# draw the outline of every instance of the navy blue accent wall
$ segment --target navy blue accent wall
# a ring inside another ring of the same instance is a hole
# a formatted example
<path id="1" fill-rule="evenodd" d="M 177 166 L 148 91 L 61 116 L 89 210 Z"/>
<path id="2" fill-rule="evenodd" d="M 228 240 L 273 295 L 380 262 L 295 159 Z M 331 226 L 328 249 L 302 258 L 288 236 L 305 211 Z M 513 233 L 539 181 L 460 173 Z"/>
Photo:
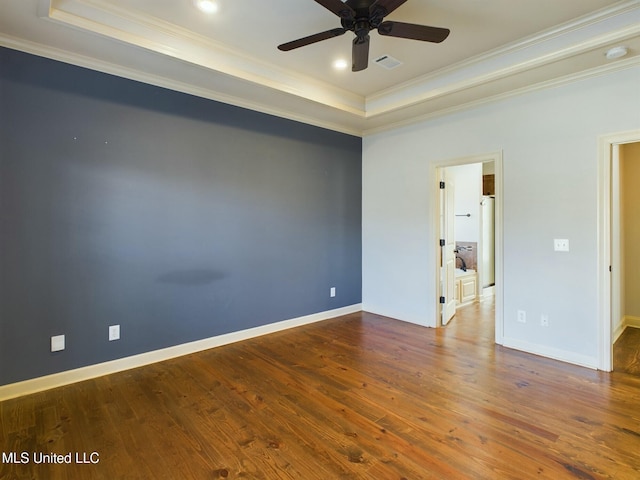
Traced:
<path id="1" fill-rule="evenodd" d="M 0 385 L 349 305 L 361 302 L 361 138 L 355 137 L 5 49 L 0 49 Z M 50 353 L 50 336 L 66 334 L 66 351 Z M 108 325 L 121 324 L 122 340 L 108 343 Z M 337 297 L 328 297 L 331 286 L 337 287 Z"/>

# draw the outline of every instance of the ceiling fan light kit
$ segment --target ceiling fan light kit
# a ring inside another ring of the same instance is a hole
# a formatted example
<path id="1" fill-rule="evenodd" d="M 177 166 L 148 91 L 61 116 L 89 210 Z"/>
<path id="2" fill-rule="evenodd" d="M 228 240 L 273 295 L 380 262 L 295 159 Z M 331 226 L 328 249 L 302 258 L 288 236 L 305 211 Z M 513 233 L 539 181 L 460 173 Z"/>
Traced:
<path id="1" fill-rule="evenodd" d="M 369 32 L 376 29 L 380 35 L 437 43 L 444 41 L 450 33 L 450 29 L 400 22 L 384 21 L 384 18 L 408 0 L 348 0 L 344 3 L 340 0 L 314 0 L 319 4 L 329 10 L 340 18 L 341 27 L 318 33 L 279 45 L 278 49 L 282 51 L 288 51 L 335 37 L 350 31 L 355 34 L 352 47 L 352 72 L 362 71 L 368 67 L 370 37 Z"/>

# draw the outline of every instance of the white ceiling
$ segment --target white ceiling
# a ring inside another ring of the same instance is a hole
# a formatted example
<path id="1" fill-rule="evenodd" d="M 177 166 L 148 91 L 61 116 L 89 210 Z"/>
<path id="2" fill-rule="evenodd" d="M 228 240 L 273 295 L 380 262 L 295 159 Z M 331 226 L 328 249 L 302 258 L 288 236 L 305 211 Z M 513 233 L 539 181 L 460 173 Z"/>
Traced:
<path id="1" fill-rule="evenodd" d="M 352 33 L 288 52 L 281 52 L 275 47 L 282 43 L 339 26 L 339 18 L 312 0 L 218 0 L 221 9 L 215 15 L 205 15 L 194 7 L 192 0 L 3 0 L 0 4 L 0 44 L 44 56 L 357 135 L 366 134 L 525 91 L 640 64 L 640 0 L 409 0 L 386 19 L 451 28 L 451 34 L 441 45 L 388 37 L 371 32 L 370 68 L 361 72 L 337 71 L 330 65 L 340 57 L 350 62 Z M 388 54 L 404 63 L 392 71 L 374 64 L 373 59 Z M 604 52 L 616 45 L 628 46 L 629 55 L 614 61 L 605 60 Z"/>

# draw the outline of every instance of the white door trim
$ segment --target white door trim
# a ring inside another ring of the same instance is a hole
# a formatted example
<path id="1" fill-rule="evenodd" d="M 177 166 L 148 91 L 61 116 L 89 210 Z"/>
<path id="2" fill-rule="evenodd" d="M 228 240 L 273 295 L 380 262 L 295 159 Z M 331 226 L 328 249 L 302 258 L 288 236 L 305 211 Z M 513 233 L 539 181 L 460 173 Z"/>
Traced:
<path id="1" fill-rule="evenodd" d="M 611 292 L 611 274 L 609 269 L 612 264 L 612 243 L 611 239 L 612 205 L 612 145 L 640 142 L 640 129 L 618 133 L 603 135 L 598 138 L 598 227 L 597 238 L 598 242 L 597 275 L 598 305 L 598 369 L 605 371 L 612 371 L 613 364 L 612 311 L 612 295 L 620 293 Z"/>
<path id="2" fill-rule="evenodd" d="M 441 255 L 441 295 L 445 298 L 445 302 L 442 306 L 441 325 L 445 325 L 452 319 L 456 312 L 457 300 L 455 293 L 455 273 L 456 269 L 455 248 L 455 238 L 454 229 L 455 221 L 454 206 L 455 186 L 451 180 L 447 175 L 446 169 L 439 169 L 439 174 L 440 180 L 444 182 L 445 188 L 441 190 L 440 201 L 441 199 L 440 209 L 442 213 L 442 219 L 439 223 L 440 227 L 440 233 L 439 238 L 445 240 L 445 245 L 440 245 Z"/>
<path id="3" fill-rule="evenodd" d="M 439 169 L 454 166 L 478 163 L 494 162 L 495 170 L 495 188 L 496 192 L 495 213 L 495 280 L 496 284 L 495 293 L 495 343 L 502 345 L 504 334 L 504 319 L 503 315 L 504 295 L 503 262 L 503 203 L 504 199 L 503 188 L 503 155 L 502 151 L 485 154 L 446 160 L 432 164 L 430 173 L 433 180 L 432 187 L 432 230 L 434 237 L 434 245 L 439 246 L 433 251 L 436 258 L 432 274 L 438 290 L 436 299 L 440 298 L 440 251 L 439 247 L 440 231 L 440 206 Z M 441 304 L 436 300 L 435 318 L 441 318 Z"/>

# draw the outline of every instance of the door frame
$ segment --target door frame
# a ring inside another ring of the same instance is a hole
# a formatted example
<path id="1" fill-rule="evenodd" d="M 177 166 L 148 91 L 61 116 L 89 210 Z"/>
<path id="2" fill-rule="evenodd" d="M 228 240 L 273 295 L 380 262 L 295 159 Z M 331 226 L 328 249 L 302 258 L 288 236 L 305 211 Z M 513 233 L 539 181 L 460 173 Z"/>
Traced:
<path id="1" fill-rule="evenodd" d="M 597 214 L 598 222 L 598 232 L 597 237 L 598 243 L 597 276 L 598 306 L 598 369 L 609 372 L 613 369 L 612 307 L 615 302 L 620 302 L 621 291 L 612 291 L 612 281 L 610 267 L 617 268 L 612 263 L 613 254 L 612 249 L 612 227 L 614 203 L 612 197 L 615 192 L 612 187 L 613 146 L 640 142 L 640 129 L 603 135 L 598 138 L 598 210 Z"/>
<path id="2" fill-rule="evenodd" d="M 435 280 L 436 289 L 435 316 L 438 320 L 436 326 L 441 328 L 442 322 L 441 305 L 439 301 L 441 294 L 440 274 L 441 276 L 440 263 L 441 255 L 439 241 L 441 237 L 440 214 L 440 170 L 444 168 L 469 164 L 494 162 L 495 176 L 495 281 L 495 343 L 502 345 L 504 336 L 504 291 L 503 268 L 503 168 L 503 151 L 457 158 L 436 162 L 431 166 L 432 190 L 432 231 L 434 236 L 433 240 L 436 247 L 434 251 L 435 258 L 433 276 Z"/>
<path id="3" fill-rule="evenodd" d="M 438 169 L 439 181 L 445 183 L 445 188 L 440 190 L 440 202 L 439 206 L 441 217 L 439 224 L 440 228 L 440 232 L 439 239 L 446 240 L 444 245 L 440 245 L 440 295 L 445 298 L 445 303 L 440 303 L 441 307 L 441 315 L 440 322 L 435 322 L 439 326 L 445 326 L 455 315 L 457 304 L 457 300 L 455 294 L 455 272 L 456 268 L 455 255 L 455 232 L 453 232 L 455 225 L 455 212 L 454 208 L 455 200 L 455 186 L 447 174 L 446 168 Z M 452 271 L 449 270 L 450 266 L 449 261 L 452 261 Z"/>

